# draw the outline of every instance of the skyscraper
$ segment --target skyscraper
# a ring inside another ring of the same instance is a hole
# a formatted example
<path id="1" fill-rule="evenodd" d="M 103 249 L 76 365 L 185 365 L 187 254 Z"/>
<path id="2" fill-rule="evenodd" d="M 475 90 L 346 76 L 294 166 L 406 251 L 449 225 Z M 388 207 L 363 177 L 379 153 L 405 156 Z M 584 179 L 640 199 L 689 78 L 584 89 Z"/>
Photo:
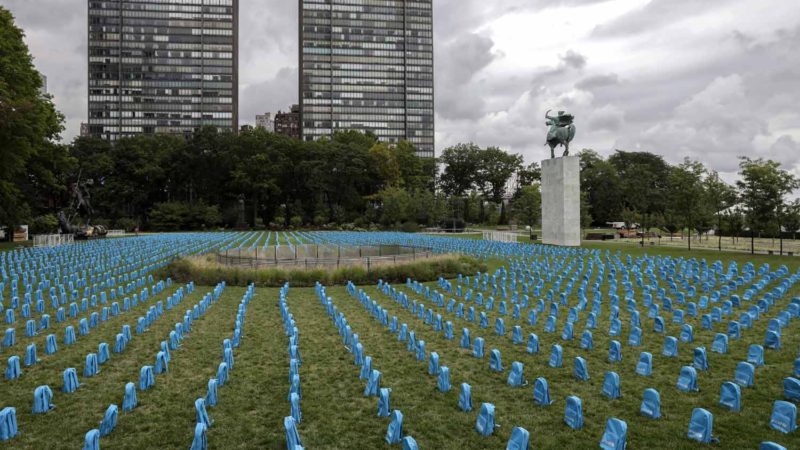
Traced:
<path id="1" fill-rule="evenodd" d="M 89 51 L 88 75 L 89 95 L 89 130 L 91 135 L 111 140 L 138 134 L 167 133 L 188 134 L 200 126 L 210 125 L 235 131 L 238 127 L 238 0 L 90 0 L 88 9 Z"/>
<path id="2" fill-rule="evenodd" d="M 299 0 L 300 22 L 299 82 L 302 120 L 302 136 L 304 140 L 314 140 L 339 130 L 356 129 L 373 131 L 382 141 L 393 142 L 406 139 L 416 146 L 420 156 L 434 157 L 433 41 L 432 0 Z"/>

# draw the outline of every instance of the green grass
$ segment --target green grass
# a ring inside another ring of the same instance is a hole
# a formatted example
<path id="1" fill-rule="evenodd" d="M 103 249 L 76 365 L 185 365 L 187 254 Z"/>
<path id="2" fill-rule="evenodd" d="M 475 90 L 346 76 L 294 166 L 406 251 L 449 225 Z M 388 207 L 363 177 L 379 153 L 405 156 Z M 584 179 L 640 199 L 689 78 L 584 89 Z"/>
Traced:
<path id="1" fill-rule="evenodd" d="M 628 448 L 705 449 L 685 438 L 692 408 L 703 407 L 714 413 L 714 433 L 722 441 L 714 448 L 756 448 L 761 441 L 773 440 L 789 448 L 800 448 L 800 434 L 782 435 L 767 426 L 773 401 L 782 398 L 781 380 L 789 375 L 800 344 L 797 320 L 784 330 L 782 351 L 766 351 L 767 366 L 756 370 L 756 386 L 742 390 L 743 412 L 731 413 L 718 406 L 720 383 L 732 379 L 736 362 L 744 360 L 749 343 L 762 343 L 767 320 L 758 321 L 753 329 L 744 331 L 741 341 L 731 340 L 727 356 L 709 352 L 715 332 L 724 331 L 720 323 L 711 331 L 701 331 L 699 320 L 695 321 L 695 344 L 679 344 L 680 357 L 672 359 L 661 356 L 663 336 L 655 333 L 642 305 L 643 346 L 627 347 L 628 313 L 621 311 L 623 362 L 608 364 L 608 306 L 606 302 L 594 334 L 594 351 L 580 350 L 579 341 L 587 313 L 583 313 L 575 328 L 575 341 L 563 342 L 560 336 L 568 311 L 562 309 L 556 334 L 544 333 L 545 316 L 534 327 L 505 316 L 508 337 L 494 335 L 495 310 L 489 311 L 490 329 L 482 329 L 439 308 L 432 309 L 454 323 L 455 340 L 448 340 L 375 289 L 372 281 L 363 287 L 373 299 L 427 343 L 427 352 L 436 351 L 451 371 L 452 392 L 444 394 L 436 391 L 436 378 L 427 374 L 427 361 L 420 362 L 341 287 L 329 287 L 327 293 L 347 319 L 376 368 L 383 373 L 382 386 L 392 388 L 391 406 L 404 412 L 404 432 L 414 437 L 422 449 L 469 449 L 504 448 L 514 426 L 522 426 L 531 432 L 531 448 L 597 448 L 607 418 L 617 417 L 628 422 Z M 23 370 L 23 376 L 14 382 L 0 380 L 0 407 L 15 405 L 21 434 L 3 446 L 14 449 L 63 449 L 81 447 L 85 433 L 98 425 L 109 403 L 121 404 L 126 381 L 138 382 L 139 367 L 152 363 L 160 343 L 183 315 L 210 287 L 197 286 L 196 292 L 155 322 L 145 334 L 134 337 L 123 354 L 113 354 L 95 378 L 82 377 L 84 355 L 97 349 L 98 342 L 112 343 L 123 322 L 133 325 L 150 304 L 108 321 L 70 347 L 62 345 L 63 324 L 54 324 L 59 340 L 59 353 L 44 356 L 44 334 L 36 338 L 42 363 Z M 364 381 L 358 378 L 359 370 L 311 288 L 292 287 L 287 300 L 300 332 L 303 421 L 298 429 L 306 449 L 390 448 L 383 440 L 389 420 L 377 417 L 377 399 L 363 397 Z M 285 449 L 282 418 L 289 414 L 287 342 L 277 304 L 278 288 L 260 287 L 247 310 L 242 344 L 235 352 L 235 365 L 228 384 L 218 390 L 219 405 L 208 412 L 214 423 L 208 432 L 209 448 L 242 449 Z M 155 388 L 138 394 L 140 407 L 129 413 L 120 412 L 117 430 L 100 440 L 102 449 L 187 448 L 191 443 L 195 422 L 194 399 L 205 395 L 208 379 L 214 377 L 222 354 L 222 340 L 230 337 L 243 288 L 228 286 L 220 299 L 193 327 L 179 350 L 173 351 L 168 374 L 157 376 Z M 618 244 L 592 243 L 585 247 L 640 255 L 644 253 L 728 261 L 785 264 L 796 271 L 797 259 L 668 248 L 636 248 Z M 690 364 L 695 346 L 707 346 L 712 370 L 699 373 L 700 393 L 681 393 L 674 387 L 681 366 Z M 492 437 L 482 438 L 473 430 L 480 402 L 494 402 L 500 427 Z M 583 401 L 585 428 L 574 432 L 563 423 L 564 397 L 577 394 Z M 643 390 L 651 386 L 661 393 L 663 419 L 654 422 L 638 415 Z M 40 384 L 50 384 L 57 408 L 46 415 L 31 415 L 33 389 Z M 487 358 L 477 359 L 459 347 L 460 328 L 469 327 L 473 338 L 485 338 Z M 530 331 L 539 334 L 541 353 L 527 354 L 524 345 L 512 345 L 509 335 L 513 325 L 522 325 L 524 338 Z M 540 375 L 548 379 L 554 404 L 543 409 L 532 402 L 532 381 Z M 608 400 L 600 394 L 604 371 L 618 371 L 622 382 L 622 399 Z M 512 361 L 523 361 L 529 387 L 511 388 L 505 382 Z M 61 394 L 61 374 L 66 367 L 77 367 L 81 386 L 75 394 Z M 466 414 L 456 407 L 460 382 L 471 384 L 475 411 Z M 654 354 L 653 377 L 644 378 L 633 372 L 641 350 Z M 573 358 L 586 357 L 591 379 L 583 383 L 572 377 Z M 488 352 L 495 347 L 501 351 L 506 372 L 496 374 L 488 369 Z M 556 369 L 547 366 L 551 344 L 564 346 L 564 368 Z M 22 354 L 28 341 L 19 335 L 14 353 L 4 349 L 1 355 Z M 679 326 L 671 323 L 671 315 L 664 312 L 668 335 L 679 336 Z M 800 292 L 800 285 L 783 298 L 781 305 Z M 421 301 L 400 283 L 395 286 Z M 490 259 L 490 271 L 502 264 Z"/>
<path id="2" fill-rule="evenodd" d="M 16 242 L 8 242 L 4 241 L 0 243 L 0 252 L 30 247 L 32 246 L 32 241 Z"/>

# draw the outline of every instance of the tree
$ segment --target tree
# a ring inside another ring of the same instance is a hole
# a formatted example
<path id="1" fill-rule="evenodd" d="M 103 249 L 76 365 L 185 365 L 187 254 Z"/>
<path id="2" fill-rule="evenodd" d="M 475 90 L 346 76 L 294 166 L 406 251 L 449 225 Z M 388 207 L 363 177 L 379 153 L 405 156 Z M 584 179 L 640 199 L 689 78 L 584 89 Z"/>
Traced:
<path id="1" fill-rule="evenodd" d="M 410 192 L 410 198 L 411 202 L 410 209 L 410 215 L 418 224 L 428 226 L 436 226 L 441 220 L 445 218 L 447 205 L 446 204 L 445 198 L 428 190 L 415 190 Z"/>
<path id="2" fill-rule="evenodd" d="M 478 152 L 478 163 L 477 172 L 475 176 L 475 185 L 483 194 L 487 198 L 496 203 L 501 203 L 505 197 L 507 185 L 511 177 L 522 168 L 522 156 L 515 154 L 510 154 L 496 147 L 489 147 Z"/>
<path id="3" fill-rule="evenodd" d="M 541 216 L 541 197 L 540 186 L 536 184 L 535 184 L 520 187 L 520 194 L 513 200 L 512 207 L 512 215 L 518 222 L 532 227 L 538 224 Z"/>
<path id="4" fill-rule="evenodd" d="M 479 154 L 481 150 L 477 145 L 471 143 L 467 144 L 459 144 L 445 149 L 439 159 L 439 162 L 445 166 L 439 181 L 442 191 L 449 196 L 461 197 L 465 195 L 474 188 L 479 164 Z"/>
<path id="5" fill-rule="evenodd" d="M 743 212 L 739 206 L 736 206 L 729 208 L 723 212 L 723 223 L 726 227 L 726 231 L 731 235 L 733 244 L 735 245 L 742 232 L 745 228 L 745 218 Z"/>
<path id="6" fill-rule="evenodd" d="M 592 217 L 595 223 L 603 225 L 609 222 L 619 221 L 622 216 L 623 205 L 621 181 L 616 169 L 612 164 L 606 161 L 598 154 L 592 150 L 585 149 L 579 153 L 581 172 L 581 191 L 586 193 L 588 205 L 587 211 Z"/>
<path id="7" fill-rule="evenodd" d="M 590 211 L 588 193 L 582 190 L 580 200 L 580 218 L 581 228 L 585 229 L 590 227 L 593 221 L 593 218 Z"/>
<path id="8" fill-rule="evenodd" d="M 640 219 L 643 231 L 642 238 L 644 244 L 644 235 L 651 224 L 651 217 L 655 214 L 663 214 L 666 208 L 666 194 L 670 170 L 668 165 L 661 156 L 646 152 L 628 152 L 617 150 L 608 160 L 616 169 L 619 177 L 623 203 L 626 207 L 636 212 Z"/>
<path id="9" fill-rule="evenodd" d="M 782 208 L 783 215 L 781 222 L 785 229 L 792 234 L 792 239 L 795 240 L 797 231 L 800 230 L 800 199 L 796 199 L 788 203 Z"/>
<path id="10" fill-rule="evenodd" d="M 541 169 L 538 163 L 534 162 L 519 169 L 517 173 L 517 184 L 515 194 L 519 193 L 521 188 L 525 186 L 528 186 L 541 181 Z"/>
<path id="11" fill-rule="evenodd" d="M 52 148 L 52 140 L 57 139 L 62 130 L 63 118 L 56 110 L 49 96 L 41 92 L 42 80 L 40 75 L 33 66 L 32 58 L 23 39 L 24 35 L 23 31 L 15 25 L 13 15 L 6 9 L 0 6 L 0 162 L 0 222 L 14 227 L 30 215 L 30 204 L 20 189 L 28 173 L 29 164 L 40 157 L 45 157 L 43 153 Z"/>
<path id="12" fill-rule="evenodd" d="M 718 240 L 718 249 L 722 251 L 722 211 L 734 205 L 736 201 L 736 193 L 734 188 L 721 180 L 717 171 L 711 171 L 706 177 L 704 182 L 707 204 L 711 211 L 716 216 Z"/>
<path id="13" fill-rule="evenodd" d="M 411 199 L 408 192 L 400 188 L 390 187 L 380 191 L 377 195 L 381 204 L 381 222 L 386 226 L 390 226 L 407 221 L 411 204 Z"/>
<path id="14" fill-rule="evenodd" d="M 691 251 L 691 233 L 701 220 L 705 204 L 703 180 L 705 173 L 705 168 L 701 163 L 690 160 L 686 158 L 683 163 L 678 166 L 670 168 L 667 200 L 668 208 L 671 213 L 680 218 L 682 227 L 688 228 L 688 247 Z"/>
<path id="15" fill-rule="evenodd" d="M 396 152 L 388 143 L 382 142 L 378 142 L 369 149 L 369 168 L 375 172 L 378 181 L 381 188 L 388 187 L 399 187 L 404 184 L 401 169 Z"/>
<path id="16" fill-rule="evenodd" d="M 740 163 L 740 179 L 737 183 L 744 208 L 747 223 L 751 230 L 751 253 L 754 253 L 754 241 L 755 233 L 767 230 L 771 224 L 779 223 L 780 211 L 785 196 L 789 194 L 798 187 L 798 181 L 794 176 L 780 168 L 780 163 L 760 158 L 754 160 L 747 157 L 742 157 Z"/>

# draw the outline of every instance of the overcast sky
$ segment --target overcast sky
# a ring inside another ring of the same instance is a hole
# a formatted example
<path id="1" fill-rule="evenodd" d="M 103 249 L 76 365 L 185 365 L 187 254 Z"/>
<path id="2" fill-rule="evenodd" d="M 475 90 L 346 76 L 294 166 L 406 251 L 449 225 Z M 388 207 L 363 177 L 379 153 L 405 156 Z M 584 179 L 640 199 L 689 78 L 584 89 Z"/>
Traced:
<path id="1" fill-rule="evenodd" d="M 776 159 L 800 176 L 800 8 L 795 0 L 434 0 L 436 83 L 436 153 L 450 145 L 470 141 L 483 146 L 493 145 L 524 155 L 528 162 L 546 158 L 544 112 L 563 108 L 576 116 L 577 133 L 573 148 L 593 148 L 606 156 L 616 149 L 649 151 L 664 155 L 669 162 L 679 162 L 686 156 L 702 161 L 731 180 L 741 154 Z M 285 109 L 297 99 L 297 0 L 240 0 L 240 121 L 252 124 L 256 113 Z M 58 108 L 67 116 L 66 140 L 72 140 L 87 115 L 86 48 L 86 0 L 0 0 L 14 15 L 24 29 L 37 66 L 47 77 Z"/>

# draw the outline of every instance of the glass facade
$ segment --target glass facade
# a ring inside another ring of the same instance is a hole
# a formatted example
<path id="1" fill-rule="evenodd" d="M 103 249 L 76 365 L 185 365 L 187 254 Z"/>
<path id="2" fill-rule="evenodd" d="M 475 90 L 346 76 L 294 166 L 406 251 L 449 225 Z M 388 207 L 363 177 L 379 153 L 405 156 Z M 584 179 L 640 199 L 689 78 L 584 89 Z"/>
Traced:
<path id="1" fill-rule="evenodd" d="M 406 139 L 417 147 L 420 156 L 434 157 L 433 37 L 432 0 L 300 0 L 300 97 L 302 105 L 302 135 L 304 140 L 314 140 L 340 130 L 355 129 L 373 131 L 382 141 L 393 142 Z"/>
<path id="2" fill-rule="evenodd" d="M 160 133 L 190 134 L 198 127 L 208 125 L 235 130 L 238 126 L 238 0 L 88 0 L 88 40 L 89 134 L 111 140 L 130 135 Z"/>

